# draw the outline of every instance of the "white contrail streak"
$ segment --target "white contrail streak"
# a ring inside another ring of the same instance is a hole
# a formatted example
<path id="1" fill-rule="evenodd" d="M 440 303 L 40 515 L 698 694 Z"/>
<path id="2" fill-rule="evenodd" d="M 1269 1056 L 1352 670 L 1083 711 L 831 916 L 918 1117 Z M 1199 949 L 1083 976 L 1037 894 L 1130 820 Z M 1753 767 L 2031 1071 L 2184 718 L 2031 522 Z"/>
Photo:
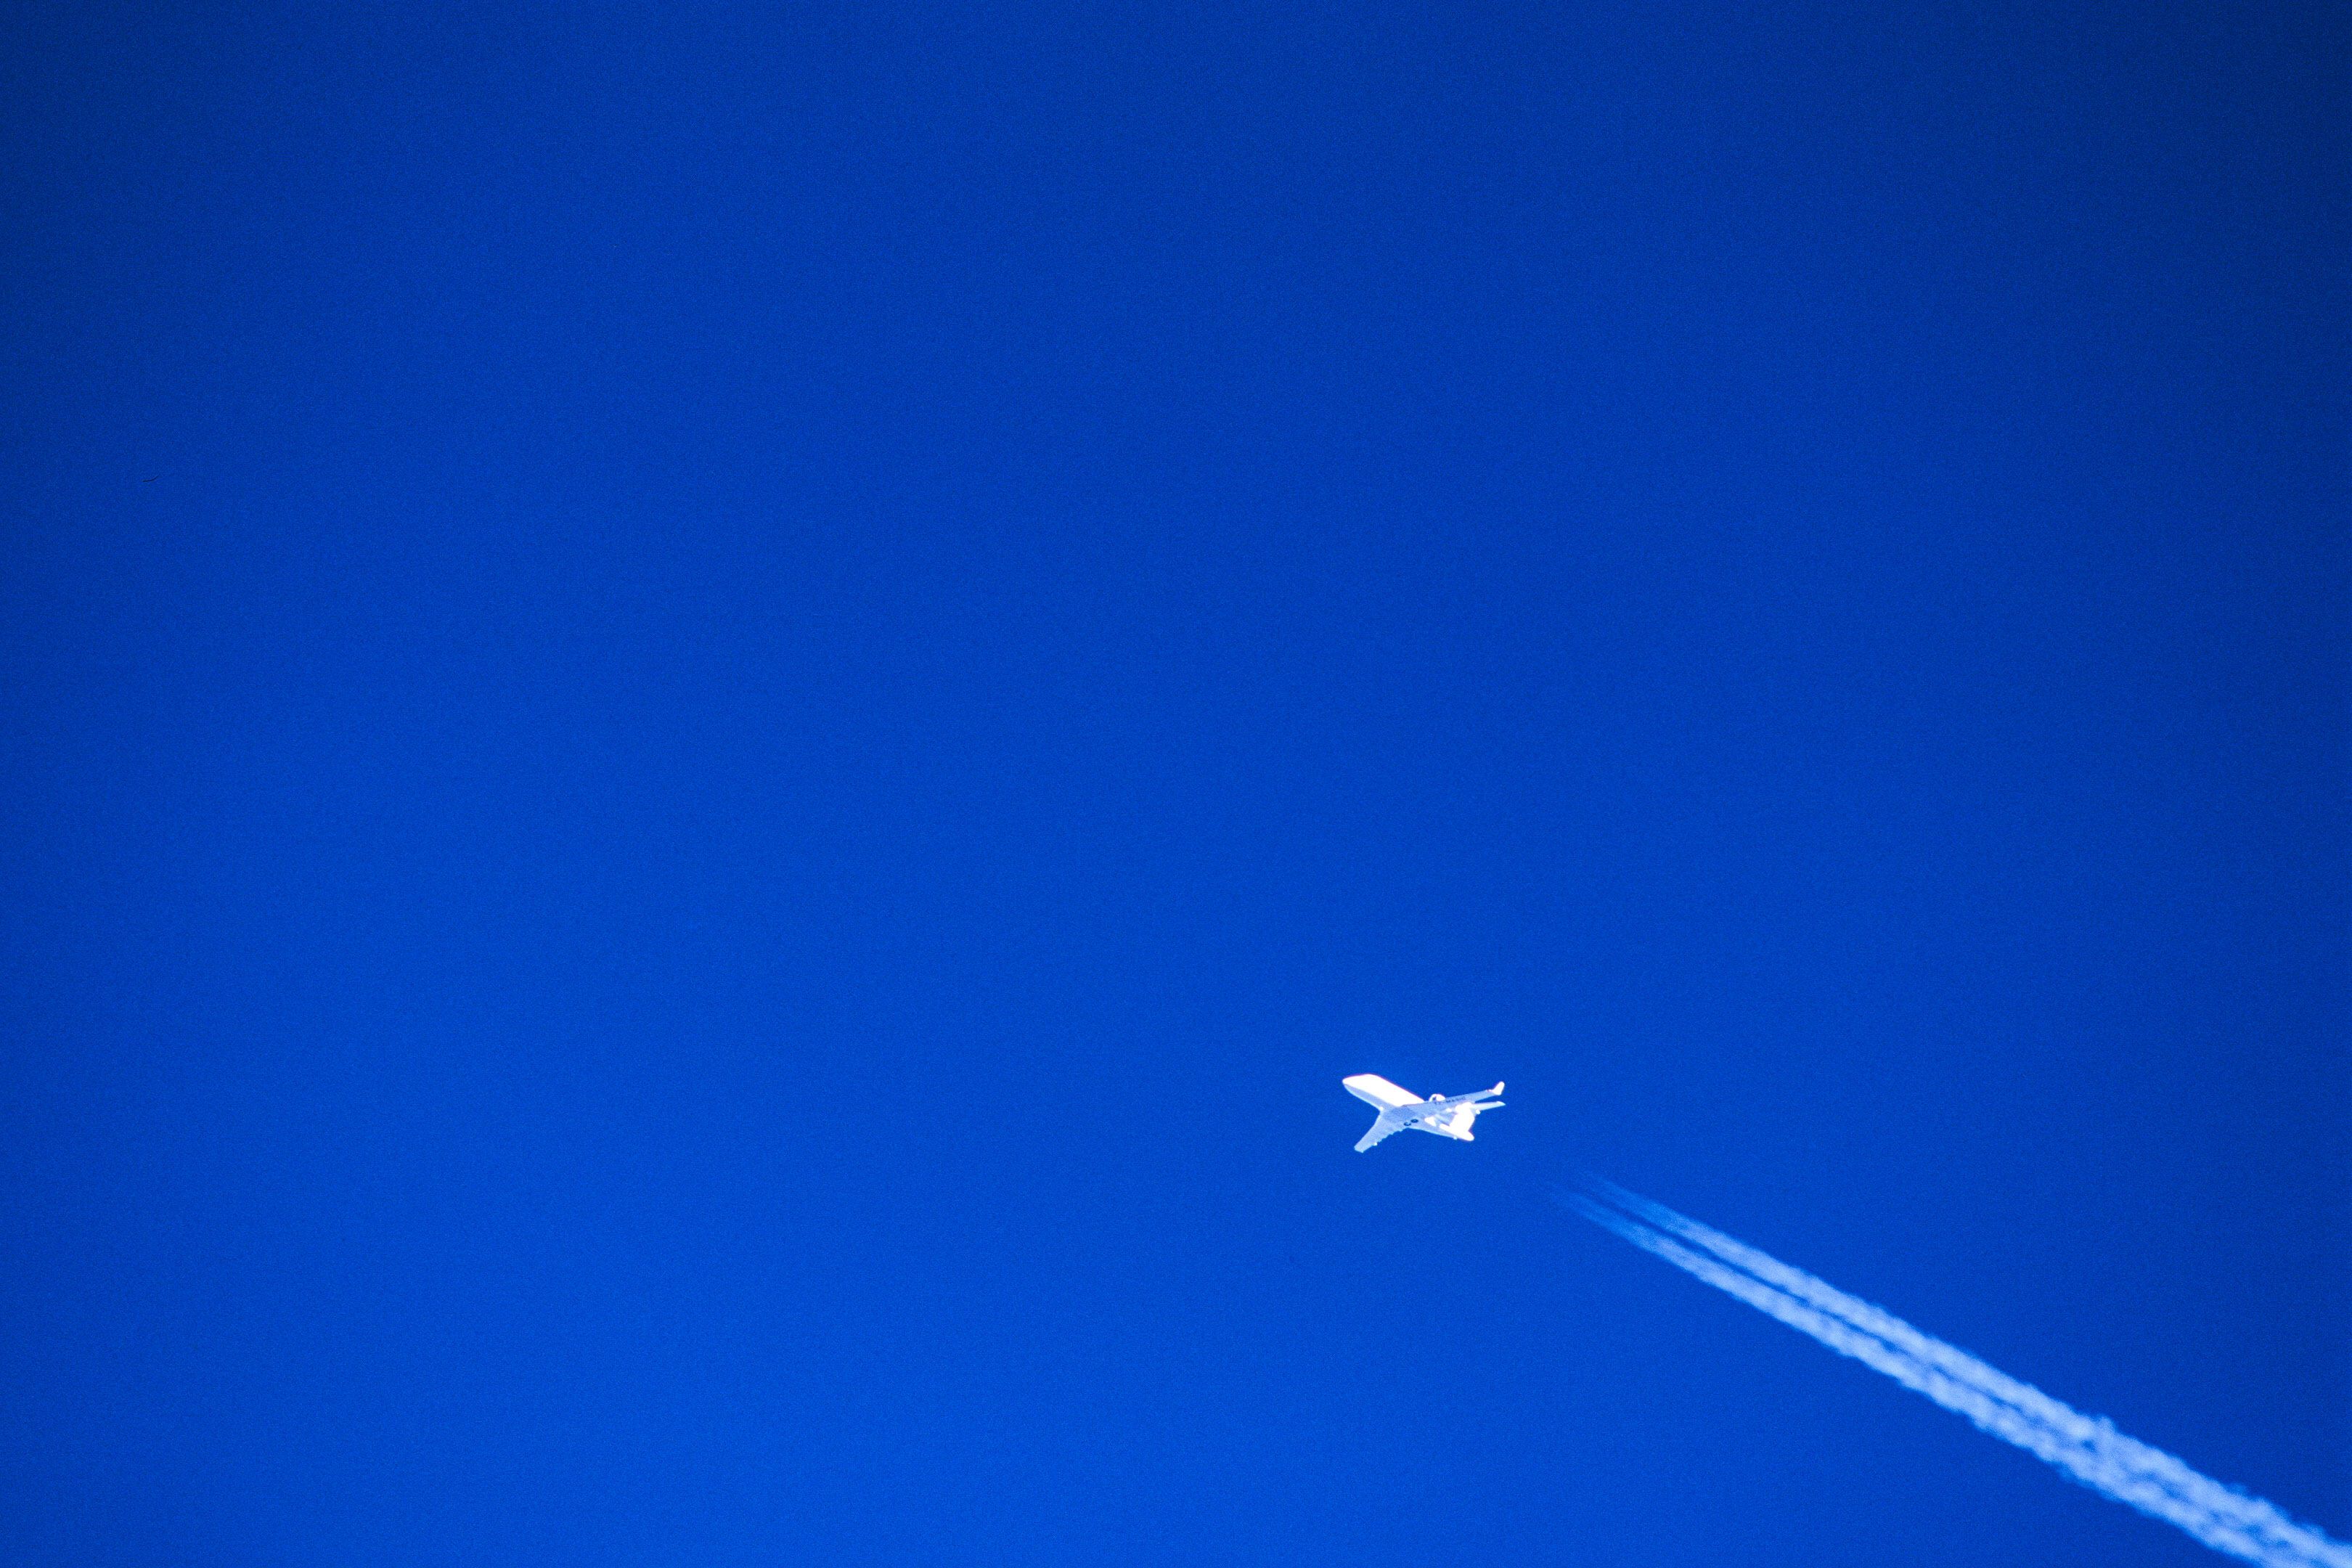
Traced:
<path id="1" fill-rule="evenodd" d="M 1564 1196 L 1564 1201 L 1612 1233 L 1964 1416 L 1979 1428 L 2035 1455 L 2088 1488 L 2178 1527 L 2212 1548 L 2268 1568 L 2352 1568 L 2352 1547 L 2297 1521 L 2273 1505 L 2202 1475 L 2170 1455 L 2123 1435 L 2103 1418 L 2090 1417 L 1874 1307 L 1674 1211 L 1604 1183 L 1594 1182 L 1590 1195 Z"/>

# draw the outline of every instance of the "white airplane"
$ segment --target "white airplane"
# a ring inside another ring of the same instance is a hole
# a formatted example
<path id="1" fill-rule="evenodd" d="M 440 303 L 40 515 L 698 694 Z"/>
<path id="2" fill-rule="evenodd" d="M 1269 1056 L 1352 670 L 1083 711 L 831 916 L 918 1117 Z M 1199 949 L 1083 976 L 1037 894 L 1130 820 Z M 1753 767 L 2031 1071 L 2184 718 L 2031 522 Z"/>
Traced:
<path id="1" fill-rule="evenodd" d="M 1410 1128 L 1465 1142 L 1473 1140 L 1472 1123 L 1481 1111 L 1499 1108 L 1503 1102 L 1496 1099 L 1505 1087 L 1499 1080 L 1491 1089 L 1454 1097 L 1421 1098 L 1376 1074 L 1360 1074 L 1343 1079 L 1343 1087 L 1359 1099 L 1376 1107 L 1380 1112 L 1372 1127 L 1354 1147 L 1358 1152 L 1367 1151 L 1393 1133 Z"/>

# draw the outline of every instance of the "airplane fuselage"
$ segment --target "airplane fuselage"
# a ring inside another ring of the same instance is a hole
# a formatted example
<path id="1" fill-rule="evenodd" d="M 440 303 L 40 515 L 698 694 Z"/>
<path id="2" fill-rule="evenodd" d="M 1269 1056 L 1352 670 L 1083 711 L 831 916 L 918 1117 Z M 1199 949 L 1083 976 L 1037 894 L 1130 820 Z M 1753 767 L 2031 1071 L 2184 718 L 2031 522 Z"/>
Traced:
<path id="1" fill-rule="evenodd" d="M 1392 1113 L 1402 1126 L 1433 1131 L 1444 1131 L 1441 1124 L 1450 1120 L 1457 1110 L 1466 1105 L 1476 1105 L 1483 1109 L 1493 1101 L 1493 1091 L 1486 1091 L 1479 1094 L 1429 1099 L 1417 1105 L 1401 1108 Z"/>

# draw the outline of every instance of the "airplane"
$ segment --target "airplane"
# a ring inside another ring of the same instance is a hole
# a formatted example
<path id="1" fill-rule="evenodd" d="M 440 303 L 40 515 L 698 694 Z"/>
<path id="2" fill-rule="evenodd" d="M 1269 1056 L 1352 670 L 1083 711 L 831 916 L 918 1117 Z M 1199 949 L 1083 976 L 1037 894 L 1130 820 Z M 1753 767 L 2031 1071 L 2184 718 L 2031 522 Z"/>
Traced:
<path id="1" fill-rule="evenodd" d="M 1343 1087 L 1359 1099 L 1380 1109 L 1372 1128 L 1354 1145 L 1356 1152 L 1365 1152 L 1395 1132 L 1410 1128 L 1465 1142 L 1473 1140 L 1472 1124 L 1481 1111 L 1499 1108 L 1503 1102 L 1496 1099 L 1505 1087 L 1500 1080 L 1490 1089 L 1460 1096 L 1423 1099 L 1378 1075 L 1366 1073 L 1343 1079 Z"/>

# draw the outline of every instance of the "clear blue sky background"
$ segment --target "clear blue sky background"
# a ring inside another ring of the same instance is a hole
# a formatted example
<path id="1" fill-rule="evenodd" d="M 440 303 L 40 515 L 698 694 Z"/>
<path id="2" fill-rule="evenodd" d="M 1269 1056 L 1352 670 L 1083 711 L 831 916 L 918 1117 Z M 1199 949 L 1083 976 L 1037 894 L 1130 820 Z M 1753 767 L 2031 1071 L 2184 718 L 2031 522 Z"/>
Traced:
<path id="1" fill-rule="evenodd" d="M 1548 1187 L 1591 1168 L 1759 1243 L 2341 1534 L 2352 1531 L 2352 826 L 2347 806 L 2347 19 L 2341 5 L 1378 5 L 604 7 L 17 7 L 0 47 L 0 1554 L 21 1564 L 953 1563 L 2192 1564 L 2207 1554 L 1558 1211 Z M 1433 1090 L 1512 1084 L 1472 1147 L 1413 1136 L 1358 1157 L 1357 1070 Z"/>

